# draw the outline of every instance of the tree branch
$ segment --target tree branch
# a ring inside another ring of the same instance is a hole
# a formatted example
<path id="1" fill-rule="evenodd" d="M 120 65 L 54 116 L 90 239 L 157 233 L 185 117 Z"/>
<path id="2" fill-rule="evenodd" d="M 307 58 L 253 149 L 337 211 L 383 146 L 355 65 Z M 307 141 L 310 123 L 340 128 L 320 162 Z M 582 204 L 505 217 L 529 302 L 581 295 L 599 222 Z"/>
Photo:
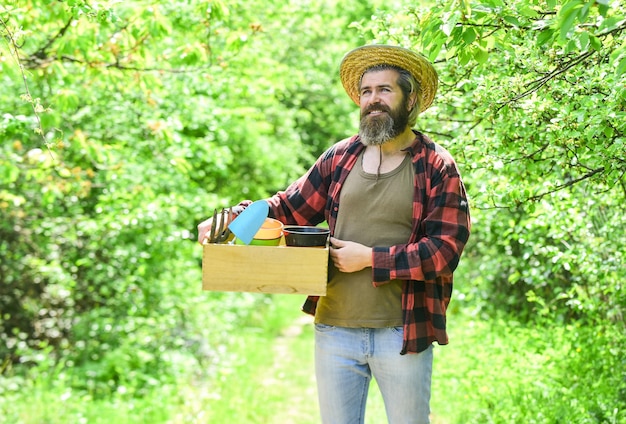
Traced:
<path id="1" fill-rule="evenodd" d="M 589 51 L 582 54 L 568 62 L 563 67 L 559 67 L 540 78 L 533 81 L 527 85 L 530 88 L 508 100 L 496 109 L 496 113 L 506 106 L 519 100 L 537 91 L 551 80 L 562 74 L 590 57 L 597 52 L 593 51 Z"/>
<path id="2" fill-rule="evenodd" d="M 35 133 L 41 138 L 43 143 L 46 147 L 53 160 L 55 158 L 49 144 L 46 140 L 39 112 L 44 110 L 39 101 L 39 99 L 33 99 L 29 87 L 27 79 L 19 52 L 19 48 L 15 36 L 8 26 L 5 20 L 0 15 L 0 24 L 3 26 L 7 36 L 10 54 L 14 57 L 21 75 L 26 94 L 22 97 L 29 102 L 33 110 L 34 115 L 37 122 L 37 126 L 35 129 Z"/>
<path id="3" fill-rule="evenodd" d="M 119 59 L 112 63 L 92 62 L 87 61 L 63 54 L 60 58 L 63 61 L 81 64 L 93 68 L 114 68 L 122 71 L 145 72 L 154 72 L 178 74 L 197 72 L 210 69 L 213 65 L 209 64 L 205 66 L 190 68 L 167 68 L 145 67 L 129 66 L 121 64 Z"/>
<path id="4" fill-rule="evenodd" d="M 563 189 L 574 185 L 582 181 L 590 178 L 597 174 L 601 173 L 601 172 L 605 171 L 605 167 L 601 166 L 578 178 L 569 181 L 563 184 L 557 186 L 551 190 L 527 198 L 528 201 L 535 201 L 540 200 L 544 197 L 551 194 L 555 193 Z"/>
<path id="5" fill-rule="evenodd" d="M 33 60 L 30 58 L 34 57 L 42 61 L 48 60 L 48 50 L 54 42 L 64 36 L 73 21 L 73 18 L 70 18 L 66 23 L 59 31 L 56 35 L 48 39 L 47 43 L 34 53 L 28 56 L 27 60 Z"/>

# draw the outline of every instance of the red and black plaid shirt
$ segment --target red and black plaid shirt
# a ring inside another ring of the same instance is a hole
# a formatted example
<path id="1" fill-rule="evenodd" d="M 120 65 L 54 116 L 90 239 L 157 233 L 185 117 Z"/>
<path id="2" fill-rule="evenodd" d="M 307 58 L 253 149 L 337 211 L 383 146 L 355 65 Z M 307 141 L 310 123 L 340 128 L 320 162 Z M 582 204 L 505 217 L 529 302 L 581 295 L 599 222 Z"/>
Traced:
<path id="1" fill-rule="evenodd" d="M 417 138 L 407 150 L 412 154 L 412 162 L 415 169 L 412 234 L 407 244 L 384 247 L 373 246 L 372 282 L 376 287 L 395 279 L 404 280 L 402 300 L 404 327 L 404 343 L 401 353 L 417 353 L 424 350 L 436 340 L 439 344 L 448 344 L 446 328 L 446 310 L 452 294 L 453 274 L 469 236 L 470 220 L 467 196 L 455 162 L 447 151 L 419 132 L 415 132 Z M 359 154 L 365 147 L 356 135 L 337 143 L 327 150 L 305 174 L 283 191 L 268 199 L 271 216 L 287 224 L 316 225 L 326 220 L 333 235 L 339 208 L 340 191 Z M 308 296 L 302 310 L 314 315 L 319 296 Z"/>

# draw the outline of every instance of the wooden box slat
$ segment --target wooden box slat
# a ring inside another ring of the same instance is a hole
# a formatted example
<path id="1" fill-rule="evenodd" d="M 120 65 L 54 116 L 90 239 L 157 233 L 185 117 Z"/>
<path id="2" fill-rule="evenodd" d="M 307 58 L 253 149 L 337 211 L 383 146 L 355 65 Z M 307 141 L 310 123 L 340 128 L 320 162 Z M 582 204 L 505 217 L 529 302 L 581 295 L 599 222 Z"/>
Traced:
<path id="1" fill-rule="evenodd" d="M 202 290 L 294 294 L 317 295 L 325 295 L 326 291 L 329 248 L 288 247 L 283 245 L 273 246 L 238 245 L 230 244 L 204 244 L 203 249 L 202 272 Z"/>

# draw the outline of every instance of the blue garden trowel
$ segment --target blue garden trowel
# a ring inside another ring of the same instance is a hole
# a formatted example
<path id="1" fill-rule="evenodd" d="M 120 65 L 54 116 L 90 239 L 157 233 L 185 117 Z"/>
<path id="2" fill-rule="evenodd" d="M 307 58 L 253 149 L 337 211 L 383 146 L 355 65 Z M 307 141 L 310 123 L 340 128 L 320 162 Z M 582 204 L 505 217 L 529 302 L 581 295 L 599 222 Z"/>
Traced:
<path id="1" fill-rule="evenodd" d="M 229 230 L 240 240 L 246 245 L 250 244 L 254 236 L 263 224 L 269 213 L 269 207 L 266 201 L 262 200 L 254 202 L 244 209 L 228 226 Z"/>

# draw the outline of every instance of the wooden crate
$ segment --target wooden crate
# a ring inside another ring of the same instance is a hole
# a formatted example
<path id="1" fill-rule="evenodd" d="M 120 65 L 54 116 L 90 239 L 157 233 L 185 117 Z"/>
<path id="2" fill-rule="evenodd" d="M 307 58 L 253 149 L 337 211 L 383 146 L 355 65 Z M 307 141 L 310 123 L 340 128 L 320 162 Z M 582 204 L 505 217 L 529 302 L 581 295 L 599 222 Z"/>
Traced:
<path id="1" fill-rule="evenodd" d="M 224 244 L 204 244 L 203 249 L 202 274 L 202 290 L 293 294 L 320 295 L 326 295 L 329 249 L 312 247 L 264 246 Z"/>

